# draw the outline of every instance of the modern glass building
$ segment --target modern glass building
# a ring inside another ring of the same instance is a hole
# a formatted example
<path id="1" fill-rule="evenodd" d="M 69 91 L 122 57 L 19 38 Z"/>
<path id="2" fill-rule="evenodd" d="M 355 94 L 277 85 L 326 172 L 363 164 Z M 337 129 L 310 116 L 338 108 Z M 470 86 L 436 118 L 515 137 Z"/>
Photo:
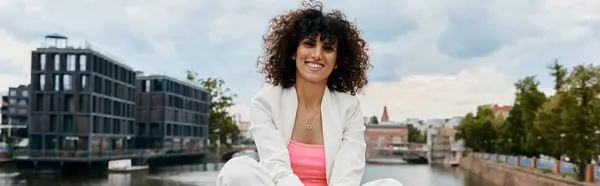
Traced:
<path id="1" fill-rule="evenodd" d="M 157 75 L 145 76 L 141 75 L 137 77 L 137 88 L 138 94 L 136 118 L 136 144 L 139 148 L 156 149 L 162 149 L 169 153 L 197 153 L 202 151 L 206 147 L 208 131 L 208 121 L 210 96 L 207 91 L 193 84 L 175 79 L 167 76 Z"/>
<path id="2" fill-rule="evenodd" d="M 0 126 L 2 126 L 0 129 L 0 134 L 4 137 L 9 137 L 28 138 L 28 132 L 27 128 L 29 124 L 29 110 L 30 86 L 26 85 L 21 85 L 17 87 L 10 87 L 8 93 L 2 96 L 2 104 L 0 107 Z"/>
<path id="3" fill-rule="evenodd" d="M 31 71 L 30 116 L 31 122 L 29 130 L 29 147 L 31 151 L 30 155 L 36 157 L 87 158 L 99 158 L 118 155 L 126 155 L 129 150 L 135 148 L 133 139 L 135 122 L 134 118 L 136 93 L 135 86 L 135 73 L 133 69 L 119 62 L 114 58 L 93 49 L 88 45 L 76 48 L 68 45 L 66 37 L 58 35 L 47 35 L 46 40 L 46 45 L 32 52 Z"/>

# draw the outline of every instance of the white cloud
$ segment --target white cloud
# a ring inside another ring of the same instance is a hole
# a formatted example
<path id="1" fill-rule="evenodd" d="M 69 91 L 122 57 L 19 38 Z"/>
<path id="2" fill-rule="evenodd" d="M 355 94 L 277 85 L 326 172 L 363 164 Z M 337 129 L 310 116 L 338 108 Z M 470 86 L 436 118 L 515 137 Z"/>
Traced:
<path id="1" fill-rule="evenodd" d="M 388 105 L 392 118 L 398 120 L 408 117 L 450 117 L 474 110 L 476 105 L 491 103 L 509 104 L 513 100 L 512 83 L 518 78 L 528 75 L 537 75 L 542 80 L 544 92 L 552 92 L 544 65 L 559 57 L 568 67 L 575 63 L 594 62 L 598 57 L 596 49 L 600 47 L 600 1 L 578 0 L 488 1 L 484 3 L 465 0 L 452 1 L 436 0 L 413 1 L 409 0 L 353 1 L 325 0 L 325 9 L 341 9 L 351 19 L 355 19 L 370 41 L 374 70 L 370 76 L 374 78 L 362 99 L 366 114 L 380 116 L 384 105 Z M 279 1 L 275 0 L 229 1 L 170 0 L 93 1 L 83 0 L 14 0 L 0 0 L 0 65 L 11 72 L 0 74 L 0 89 L 28 82 L 30 50 L 39 43 L 43 34 L 58 32 L 76 40 L 81 39 L 100 44 L 103 49 L 119 56 L 128 65 L 151 74 L 160 73 L 173 76 L 180 75 L 189 68 L 204 75 L 224 78 L 239 97 L 231 111 L 248 118 L 247 104 L 262 80 L 255 72 L 255 62 L 260 52 L 260 36 L 266 31 L 268 22 L 273 16 L 300 5 L 300 0 Z M 477 52 L 478 46 L 491 43 L 489 51 L 474 55 L 461 54 L 456 56 L 476 56 L 469 58 L 452 57 L 442 46 L 458 49 L 455 53 Z M 456 20 L 472 24 L 457 26 Z"/>
<path id="2" fill-rule="evenodd" d="M 381 82 L 371 83 L 366 89 L 364 94 L 360 96 L 363 111 L 366 116 L 374 115 L 380 118 L 384 107 L 387 104 L 389 116 L 391 120 L 400 121 L 406 118 L 449 118 L 455 116 L 462 116 L 467 112 L 474 111 L 478 105 L 494 103 L 503 104 L 511 104 L 514 98 L 513 85 L 504 74 L 492 68 L 482 67 L 477 67 L 470 69 L 465 69 L 456 74 L 444 75 L 415 75 L 405 77 L 396 82 L 391 82 L 387 83 Z"/>
<path id="3" fill-rule="evenodd" d="M 29 79 L 30 61 L 31 51 L 34 45 L 28 43 L 24 43 L 13 38 L 9 33 L 4 30 L 0 28 L 0 71 L 3 71 L 0 74 L 0 91 L 7 89 L 8 87 L 12 87 L 17 86 L 21 84 L 29 84 Z"/>

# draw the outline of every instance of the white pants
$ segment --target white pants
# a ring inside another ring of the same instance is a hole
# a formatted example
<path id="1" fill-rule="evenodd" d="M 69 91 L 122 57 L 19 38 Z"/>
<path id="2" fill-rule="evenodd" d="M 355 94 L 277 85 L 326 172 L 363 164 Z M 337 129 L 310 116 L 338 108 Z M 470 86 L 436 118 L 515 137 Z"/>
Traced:
<path id="1" fill-rule="evenodd" d="M 265 167 L 261 165 L 255 160 L 250 157 L 246 156 L 231 158 L 222 168 L 217 178 L 216 186 L 275 186 L 272 180 L 268 177 L 269 173 Z M 381 179 L 373 181 L 364 184 L 361 186 L 403 186 L 399 181 L 392 179 Z"/>

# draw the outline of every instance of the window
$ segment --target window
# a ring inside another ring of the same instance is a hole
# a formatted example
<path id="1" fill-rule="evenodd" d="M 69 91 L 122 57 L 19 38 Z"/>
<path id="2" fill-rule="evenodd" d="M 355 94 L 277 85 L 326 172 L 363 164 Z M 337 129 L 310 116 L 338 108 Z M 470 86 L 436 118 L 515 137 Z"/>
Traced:
<path id="1" fill-rule="evenodd" d="M 10 99 L 9 102 L 11 104 L 16 104 L 17 103 L 16 99 Z"/>
<path id="2" fill-rule="evenodd" d="M 20 100 L 19 103 L 20 106 L 26 106 L 27 105 L 27 101 L 23 100 Z"/>
<path id="3" fill-rule="evenodd" d="M 76 55 L 70 54 L 69 56 L 68 54 L 67 61 L 67 71 L 75 71 L 76 59 L 77 61 Z"/>
<path id="4" fill-rule="evenodd" d="M 10 90 L 9 95 L 12 96 L 16 96 L 16 91 L 14 90 Z"/>
<path id="5" fill-rule="evenodd" d="M 9 112 L 11 113 L 15 113 L 16 111 L 16 109 L 14 108 L 9 108 Z"/>
<path id="6" fill-rule="evenodd" d="M 44 90 L 45 84 L 45 75 L 43 74 L 42 73 L 39 77 L 40 90 Z"/>
<path id="7" fill-rule="evenodd" d="M 162 80 L 153 80 L 153 89 L 152 87 L 153 91 L 163 91 L 163 85 Z"/>
<path id="8" fill-rule="evenodd" d="M 22 93 L 21 91 L 22 97 L 28 97 L 29 95 L 27 90 L 23 90 Z"/>
<path id="9" fill-rule="evenodd" d="M 60 56 L 59 54 L 55 54 L 54 65 L 55 65 L 54 70 L 59 71 L 60 69 Z"/>
<path id="10" fill-rule="evenodd" d="M 150 80 L 145 80 L 145 81 L 144 84 L 145 82 L 144 92 L 150 92 Z"/>
<path id="11" fill-rule="evenodd" d="M 78 57 L 80 58 L 79 62 L 79 67 L 80 71 L 86 71 L 87 63 L 87 57 L 86 55 L 82 55 Z"/>
<path id="12" fill-rule="evenodd" d="M 53 82 L 54 84 L 54 89 L 55 91 L 59 91 L 60 89 L 60 77 L 59 75 L 55 75 L 54 78 Z"/>
<path id="13" fill-rule="evenodd" d="M 87 77 L 86 75 L 82 75 L 81 77 L 81 81 L 80 88 L 82 90 L 86 90 L 87 81 Z"/>
<path id="14" fill-rule="evenodd" d="M 46 54 L 41 54 L 40 57 L 40 70 L 43 70 L 41 71 L 45 70 L 46 64 Z"/>
<path id="15" fill-rule="evenodd" d="M 64 75 L 63 76 L 63 90 L 71 90 L 72 86 L 71 85 L 71 80 L 72 80 L 70 75 L 66 74 Z"/>

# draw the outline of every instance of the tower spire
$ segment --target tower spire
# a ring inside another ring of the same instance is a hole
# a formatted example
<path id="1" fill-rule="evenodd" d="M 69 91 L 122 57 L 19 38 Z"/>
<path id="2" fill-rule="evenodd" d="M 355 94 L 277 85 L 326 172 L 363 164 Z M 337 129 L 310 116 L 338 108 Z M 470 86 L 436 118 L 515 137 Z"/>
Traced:
<path id="1" fill-rule="evenodd" d="M 388 112 L 387 110 L 387 106 L 384 106 L 383 113 L 381 118 L 381 122 L 388 122 L 389 120 Z"/>

